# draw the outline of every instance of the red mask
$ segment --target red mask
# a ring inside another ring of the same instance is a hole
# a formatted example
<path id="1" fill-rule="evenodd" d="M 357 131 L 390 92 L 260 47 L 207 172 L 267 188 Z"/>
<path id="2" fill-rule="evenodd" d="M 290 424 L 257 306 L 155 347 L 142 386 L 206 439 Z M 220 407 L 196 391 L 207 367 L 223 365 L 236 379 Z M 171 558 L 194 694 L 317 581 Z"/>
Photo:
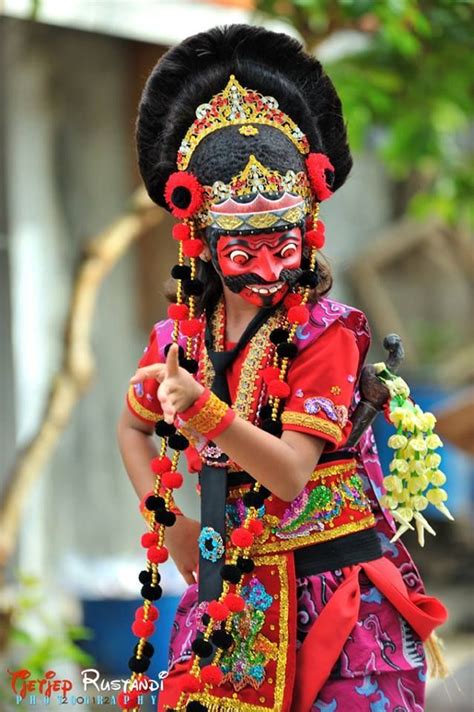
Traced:
<path id="1" fill-rule="evenodd" d="M 217 240 L 217 260 L 224 282 L 229 289 L 251 303 L 261 307 L 273 306 L 282 300 L 299 275 L 302 256 L 302 237 L 300 228 L 296 227 L 280 232 L 254 234 L 256 235 L 222 236 Z"/>

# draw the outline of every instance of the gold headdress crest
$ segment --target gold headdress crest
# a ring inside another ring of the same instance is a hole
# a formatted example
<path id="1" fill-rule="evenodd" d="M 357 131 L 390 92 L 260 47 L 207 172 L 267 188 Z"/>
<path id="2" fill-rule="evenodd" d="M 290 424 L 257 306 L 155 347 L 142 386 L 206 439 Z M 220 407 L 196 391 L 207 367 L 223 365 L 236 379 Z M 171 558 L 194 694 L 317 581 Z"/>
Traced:
<path id="1" fill-rule="evenodd" d="M 267 125 L 277 129 L 286 135 L 302 155 L 306 155 L 309 151 L 309 142 L 305 135 L 292 119 L 279 108 L 277 100 L 273 97 L 264 95 L 254 90 L 244 88 L 232 74 L 227 84 L 223 91 L 217 94 L 208 102 L 197 107 L 196 112 L 196 119 L 189 128 L 178 150 L 177 161 L 178 170 L 185 171 L 194 151 L 204 138 L 215 131 L 229 126 L 262 125 Z M 257 131 L 253 131 L 245 135 L 252 135 Z"/>

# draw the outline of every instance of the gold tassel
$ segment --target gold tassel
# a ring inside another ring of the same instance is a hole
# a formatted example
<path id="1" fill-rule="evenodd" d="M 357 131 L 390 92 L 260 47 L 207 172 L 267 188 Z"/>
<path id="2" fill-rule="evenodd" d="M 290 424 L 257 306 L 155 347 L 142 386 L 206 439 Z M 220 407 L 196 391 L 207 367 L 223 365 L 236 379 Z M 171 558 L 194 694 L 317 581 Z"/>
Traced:
<path id="1" fill-rule="evenodd" d="M 425 649 L 427 654 L 428 668 L 431 677 L 443 679 L 447 678 L 450 674 L 442 649 L 443 645 L 442 641 L 434 631 L 425 642 Z"/>

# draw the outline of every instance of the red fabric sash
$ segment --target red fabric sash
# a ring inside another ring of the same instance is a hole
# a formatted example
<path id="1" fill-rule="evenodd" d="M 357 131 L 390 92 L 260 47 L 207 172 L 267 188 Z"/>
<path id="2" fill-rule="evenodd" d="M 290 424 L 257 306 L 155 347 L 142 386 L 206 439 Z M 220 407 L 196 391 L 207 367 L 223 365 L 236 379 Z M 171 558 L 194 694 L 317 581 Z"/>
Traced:
<path id="1" fill-rule="evenodd" d="M 312 707 L 338 658 L 347 639 L 358 620 L 360 603 L 360 590 L 359 575 L 362 570 L 376 587 L 389 601 L 422 639 L 426 640 L 434 629 L 445 622 L 447 618 L 447 612 L 444 606 L 435 598 L 408 590 L 398 569 L 389 559 L 382 557 L 376 560 L 343 569 L 345 578 L 324 608 L 308 633 L 297 655 L 296 674 L 291 712 L 308 712 Z M 324 656 L 319 656 L 315 664 L 315 651 L 324 651 Z"/>

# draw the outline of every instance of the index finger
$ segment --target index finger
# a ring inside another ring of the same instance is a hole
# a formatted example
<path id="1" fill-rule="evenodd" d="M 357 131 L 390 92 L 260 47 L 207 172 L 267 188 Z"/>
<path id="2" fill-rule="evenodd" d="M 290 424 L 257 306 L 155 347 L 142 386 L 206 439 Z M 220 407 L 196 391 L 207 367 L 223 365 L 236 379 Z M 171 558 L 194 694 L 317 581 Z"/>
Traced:
<path id="1" fill-rule="evenodd" d="M 161 363 L 158 363 L 139 368 L 134 375 L 130 380 L 131 385 L 141 382 L 147 379 L 153 379 L 162 380 L 162 376 L 165 369 L 165 364 Z"/>
<path id="2" fill-rule="evenodd" d="M 171 346 L 168 351 L 166 361 L 167 377 L 174 377 L 178 375 L 179 371 L 179 350 L 178 345 L 174 343 Z"/>

